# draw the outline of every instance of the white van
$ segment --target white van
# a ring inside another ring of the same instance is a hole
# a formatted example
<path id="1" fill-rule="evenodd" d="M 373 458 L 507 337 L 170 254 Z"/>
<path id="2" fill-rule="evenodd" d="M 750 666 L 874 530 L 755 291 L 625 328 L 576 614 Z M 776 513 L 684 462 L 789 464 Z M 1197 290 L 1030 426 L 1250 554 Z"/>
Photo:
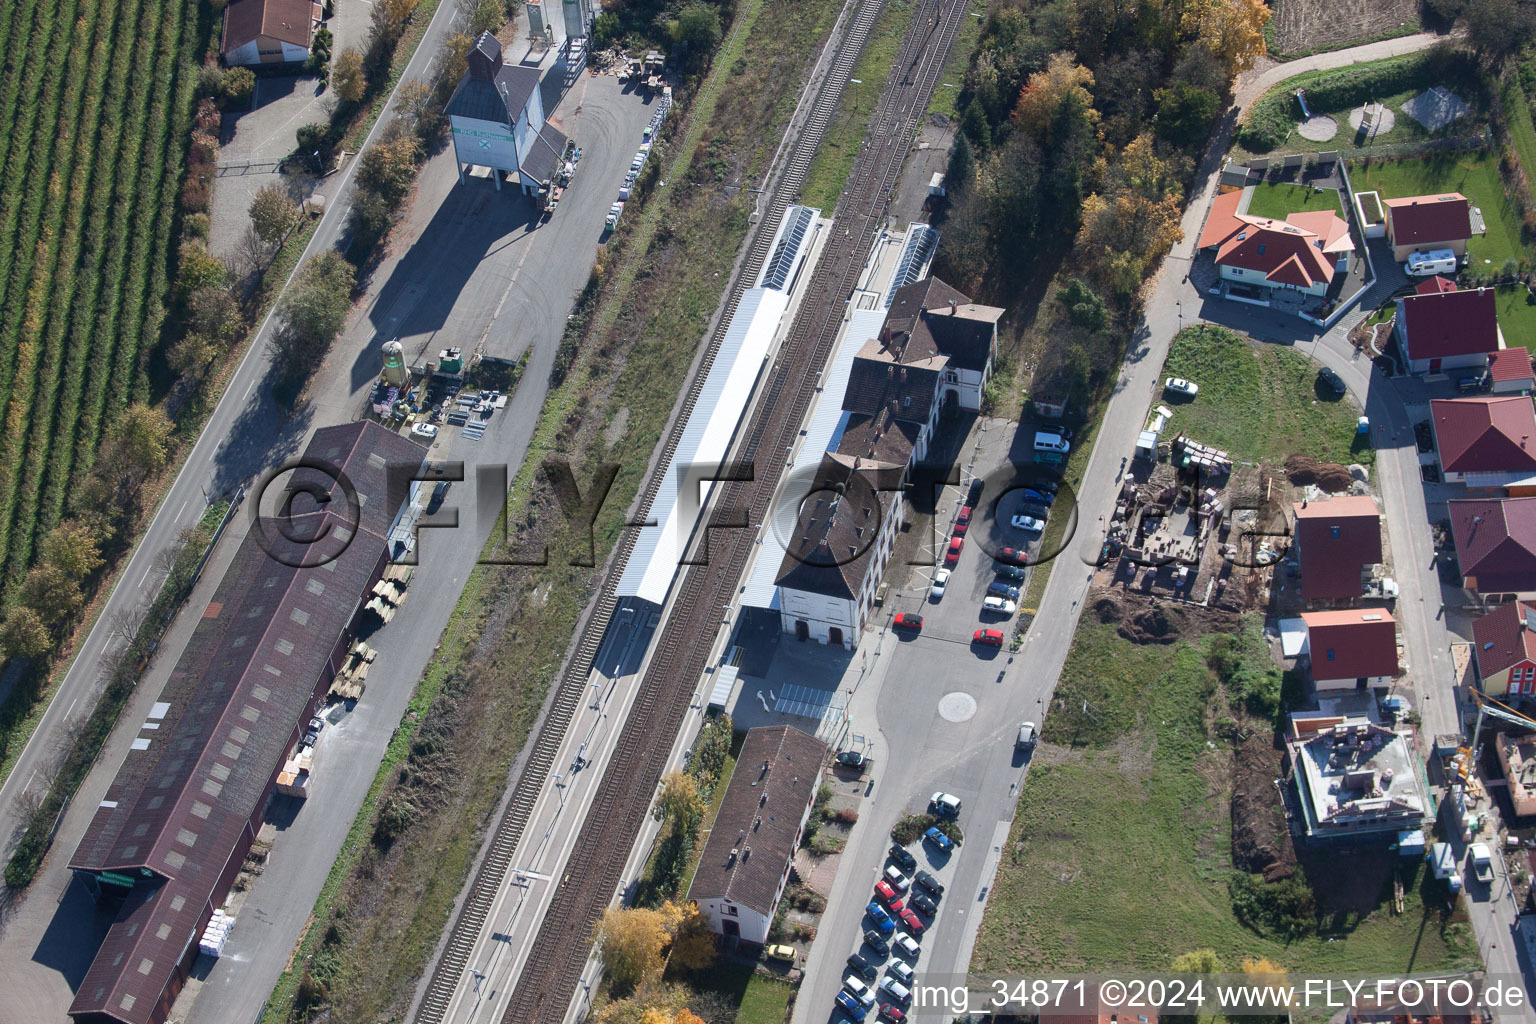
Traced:
<path id="1" fill-rule="evenodd" d="M 1414 252 L 1409 255 L 1405 266 L 1406 274 L 1413 276 L 1428 276 L 1440 274 L 1453 274 L 1458 268 L 1458 257 L 1451 249 L 1438 249 L 1425 252 Z"/>
<path id="2" fill-rule="evenodd" d="M 1034 450 L 1052 452 L 1065 453 L 1070 450 L 1070 442 L 1060 435 L 1055 433 L 1040 431 L 1035 433 L 1034 442 Z"/>

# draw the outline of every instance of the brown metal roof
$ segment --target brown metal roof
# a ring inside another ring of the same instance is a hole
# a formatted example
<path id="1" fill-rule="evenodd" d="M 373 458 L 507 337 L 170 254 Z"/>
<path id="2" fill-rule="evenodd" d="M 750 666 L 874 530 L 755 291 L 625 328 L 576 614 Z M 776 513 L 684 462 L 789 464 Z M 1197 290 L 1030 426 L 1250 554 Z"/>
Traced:
<path id="1" fill-rule="evenodd" d="M 1485 594 L 1536 591 L 1536 497 L 1499 499 L 1460 499 L 1447 502 L 1459 567 L 1468 587 Z"/>
<path id="2" fill-rule="evenodd" d="M 243 540 L 160 695 L 155 716 L 142 727 L 68 866 L 87 872 L 112 871 L 141 879 L 79 989 L 71 1014 L 111 1013 L 126 1021 L 147 1020 L 170 978 L 191 930 L 225 895 L 214 890 L 309 711 L 315 690 L 334 668 L 329 663 L 363 601 L 368 583 L 386 552 L 388 534 L 425 452 L 419 445 L 374 423 L 359 423 L 317 430 L 302 458 L 314 467 L 294 471 L 288 485 L 293 494 L 291 521 L 260 520 Z M 334 499 L 323 505 L 304 495 L 311 485 Z M 136 890 L 157 885 L 151 898 L 139 903 Z"/>
<path id="3" fill-rule="evenodd" d="M 1388 217 L 1388 227 L 1394 245 L 1429 245 L 1435 243 L 1465 240 L 1472 236 L 1470 205 L 1466 197 L 1458 192 L 1391 199 L 1385 201 Z"/>
<path id="4" fill-rule="evenodd" d="M 781 587 L 845 599 L 855 598 L 865 577 L 884 518 L 892 513 L 896 491 L 905 473 L 905 464 L 893 464 L 834 453 L 825 453 L 810 492 L 801 499 L 803 503 L 775 583 Z"/>
<path id="5" fill-rule="evenodd" d="M 1380 513 L 1370 496 L 1345 496 L 1323 501 L 1300 502 L 1294 505 L 1301 576 L 1301 593 L 1304 600 L 1357 598 L 1361 596 L 1362 568 L 1382 561 Z"/>
<path id="6" fill-rule="evenodd" d="M 1432 400 L 1430 404 L 1433 433 L 1442 468 L 1448 472 L 1536 472 L 1536 408 L 1529 397 L 1512 395 Z"/>
<path id="7" fill-rule="evenodd" d="M 227 5 L 221 52 L 228 52 L 254 40 L 265 37 L 308 48 L 311 44 L 314 25 L 322 16 L 322 6 L 312 0 L 233 0 Z"/>
<path id="8" fill-rule="evenodd" d="M 1381 676 L 1395 676 L 1399 670 L 1395 621 L 1389 610 L 1377 608 L 1365 608 L 1303 613 L 1301 617 L 1308 629 L 1312 678 L 1319 681 Z"/>
<path id="9" fill-rule="evenodd" d="M 1414 294 L 1398 300 L 1408 358 L 1414 360 L 1445 358 L 1478 353 L 1490 353 L 1500 350 L 1494 290 L 1486 288 Z"/>
<path id="10" fill-rule="evenodd" d="M 775 900 L 798 841 L 801 821 L 816 792 L 827 747 L 820 739 L 791 726 L 779 725 L 749 729 L 688 893 L 688 900 L 724 898 L 770 917 L 775 911 Z"/>

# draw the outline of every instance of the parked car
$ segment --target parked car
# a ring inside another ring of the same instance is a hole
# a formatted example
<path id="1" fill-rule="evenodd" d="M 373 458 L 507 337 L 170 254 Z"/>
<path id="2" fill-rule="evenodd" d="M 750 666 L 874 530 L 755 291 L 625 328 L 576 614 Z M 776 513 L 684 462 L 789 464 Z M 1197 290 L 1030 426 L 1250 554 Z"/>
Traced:
<path id="1" fill-rule="evenodd" d="M 944 792 L 935 792 L 930 798 L 928 806 L 929 812 L 943 817 L 957 818 L 962 805 L 960 798 Z"/>
<path id="2" fill-rule="evenodd" d="M 1476 878 L 1480 882 L 1486 884 L 1491 883 L 1494 878 L 1491 851 L 1487 844 L 1478 842 L 1470 845 L 1468 858 Z"/>
<path id="3" fill-rule="evenodd" d="M 323 731 L 327 723 L 323 717 L 315 716 L 310 719 L 308 723 L 308 730 L 317 734 Z"/>
<path id="4" fill-rule="evenodd" d="M 840 752 L 836 756 L 837 763 L 843 766 L 859 769 L 863 767 L 867 760 L 864 754 L 858 751 L 849 750 Z"/>
<path id="5" fill-rule="evenodd" d="M 418 422 L 412 426 L 411 431 L 412 436 L 421 439 L 432 439 L 436 437 L 439 429 L 436 425 L 428 423 Z"/>
<path id="6" fill-rule="evenodd" d="M 793 947 L 786 945 L 770 945 L 765 947 L 764 952 L 767 959 L 793 964 L 797 957 L 796 951 Z"/>
<path id="7" fill-rule="evenodd" d="M 882 959 L 890 955 L 890 946 L 886 939 L 877 931 L 873 929 L 867 929 L 863 935 L 864 943 L 872 950 L 876 952 Z"/>
<path id="8" fill-rule="evenodd" d="M 1473 392 L 1482 390 L 1487 381 L 1487 373 L 1477 375 L 1463 376 L 1456 381 L 1457 390 L 1464 393 Z"/>
<path id="9" fill-rule="evenodd" d="M 878 902 L 872 900 L 865 908 L 865 912 L 874 923 L 877 930 L 884 935 L 890 935 L 894 930 L 894 922 L 890 915 L 882 908 Z M 929 831 L 937 831 L 935 828 Z"/>
<path id="10" fill-rule="evenodd" d="M 902 1006 L 908 1004 L 911 998 L 911 991 L 902 983 L 891 977 L 887 977 L 881 980 L 879 987 L 880 992 Z"/>
<path id="11" fill-rule="evenodd" d="M 890 858 L 904 871 L 910 872 L 916 869 L 917 863 L 915 857 L 900 844 L 893 843 L 890 848 L 889 853 Z"/>
<path id="12" fill-rule="evenodd" d="M 987 596 L 983 602 L 983 612 L 1012 616 L 1017 609 L 1017 602 L 998 596 Z"/>
<path id="13" fill-rule="evenodd" d="M 935 573 L 930 590 L 930 597 L 935 600 L 940 600 L 944 595 L 949 580 L 951 576 L 951 570 L 947 569 L 940 569 Z"/>
<path id="14" fill-rule="evenodd" d="M 1343 394 L 1346 390 L 1346 386 L 1339 374 L 1330 367 L 1322 367 L 1318 373 L 1318 378 L 1331 390 L 1337 394 Z"/>
<path id="15" fill-rule="evenodd" d="M 1036 503 L 1040 505 L 1048 507 L 1052 505 L 1056 497 L 1053 492 L 1038 491 L 1032 488 L 1026 488 L 1023 492 L 1023 497 L 1025 501 Z"/>
<path id="16" fill-rule="evenodd" d="M 879 967 L 864 960 L 859 954 L 855 953 L 847 957 L 847 967 L 863 980 L 869 982 L 875 981 L 879 972 Z"/>
<path id="17" fill-rule="evenodd" d="M 903 924 L 914 937 L 920 938 L 926 927 L 920 918 L 911 909 L 903 909 L 900 913 L 900 918 Z"/>
<path id="18" fill-rule="evenodd" d="M 914 876 L 914 883 L 937 897 L 942 896 L 946 887 L 934 876 L 925 870 L 918 870 Z"/>
<path id="19" fill-rule="evenodd" d="M 953 531 L 954 535 L 963 535 L 967 531 L 973 509 L 969 506 L 963 506 L 957 515 Z"/>
<path id="20" fill-rule="evenodd" d="M 836 1003 L 851 1019 L 857 1022 L 863 1022 L 867 1016 L 867 1010 L 856 998 L 846 991 L 840 991 L 836 997 Z"/>
<path id="21" fill-rule="evenodd" d="M 434 487 L 427 506 L 427 514 L 434 514 L 441 506 L 450 488 L 450 481 L 438 481 Z"/>
<path id="22" fill-rule="evenodd" d="M 857 1000 L 866 1011 L 874 1005 L 876 997 L 873 989 L 858 978 L 846 977 L 843 981 L 843 988 Z"/>
<path id="23" fill-rule="evenodd" d="M 1196 396 L 1198 392 L 1198 385 L 1183 378 L 1170 377 L 1165 380 L 1164 387 L 1169 392 L 1190 397 Z"/>
<path id="24" fill-rule="evenodd" d="M 994 571 L 999 578 L 1022 582 L 1026 576 L 1024 569 L 1017 565 L 1007 564 L 999 561 L 994 564 Z"/>
<path id="25" fill-rule="evenodd" d="M 903 906 L 899 892 L 884 879 L 876 883 L 874 889 L 877 900 L 886 905 L 887 912 L 891 914 L 898 914 Z"/>
<path id="26" fill-rule="evenodd" d="M 1013 527 L 1027 532 L 1038 533 L 1043 532 L 1046 524 L 1043 520 L 1027 515 L 1020 514 L 1013 516 L 1011 522 Z"/>
<path id="27" fill-rule="evenodd" d="M 918 891 L 909 897 L 908 902 L 909 906 L 930 917 L 936 916 L 937 910 L 937 903 L 930 897 Z"/>
<path id="28" fill-rule="evenodd" d="M 923 617 L 913 613 L 897 613 L 893 619 L 893 627 L 900 629 L 907 629 L 916 632 L 920 632 L 923 625 Z"/>
<path id="29" fill-rule="evenodd" d="M 1005 566 L 1023 567 L 1027 563 L 1027 554 L 1022 550 L 1011 547 L 1004 547 L 999 550 L 995 560 Z"/>
<path id="30" fill-rule="evenodd" d="M 888 865 L 884 873 L 884 881 L 891 886 L 898 892 L 905 893 L 911 884 L 909 880 L 895 865 Z"/>
<path id="31" fill-rule="evenodd" d="M 970 484 L 965 504 L 974 508 L 979 502 L 984 489 L 984 482 L 980 477 L 976 477 Z"/>
<path id="32" fill-rule="evenodd" d="M 944 565 L 947 567 L 952 567 L 957 563 L 964 544 L 964 536 L 954 536 L 949 542 L 944 558 Z"/>
<path id="33" fill-rule="evenodd" d="M 1000 630 L 992 629 L 977 629 L 973 635 L 973 643 L 989 646 L 1001 647 L 1004 641 L 1004 635 Z"/>
<path id="34" fill-rule="evenodd" d="M 929 827 L 924 834 L 924 840 L 931 842 L 944 852 L 950 852 L 954 847 L 954 843 L 945 833 L 936 827 Z"/>
<path id="35" fill-rule="evenodd" d="M 1037 729 L 1035 723 L 1027 721 L 1020 726 L 1015 745 L 1016 749 L 1029 749 L 1035 745 L 1037 737 Z"/>
<path id="36" fill-rule="evenodd" d="M 907 1019 L 905 1013 L 898 1007 L 893 1004 L 887 1003 L 879 1005 L 879 1020 L 889 1022 L 892 1024 L 903 1024 Z"/>
<path id="37" fill-rule="evenodd" d="M 1028 487 L 1039 492 L 1053 495 L 1057 493 L 1059 489 L 1059 481 L 1049 478 L 1042 477 L 1029 482 Z"/>
<path id="38" fill-rule="evenodd" d="M 894 976 L 897 980 L 910 987 L 913 977 L 913 967 L 904 961 L 898 960 L 890 963 L 887 968 L 887 976 Z"/>
<path id="39" fill-rule="evenodd" d="M 301 746 L 308 747 L 313 747 L 317 744 L 319 735 L 317 731 L 313 730 L 308 730 L 303 736 L 301 740 Z"/>
<path id="40" fill-rule="evenodd" d="M 920 956 L 921 948 L 917 941 L 909 935 L 903 933 L 894 937 L 892 944 L 897 952 L 902 956 L 914 960 Z"/>
<path id="41" fill-rule="evenodd" d="M 995 595 L 1004 599 L 1016 601 L 1020 592 L 1018 587 L 1014 586 L 1008 580 L 998 579 L 989 583 L 987 590 L 989 594 Z"/>

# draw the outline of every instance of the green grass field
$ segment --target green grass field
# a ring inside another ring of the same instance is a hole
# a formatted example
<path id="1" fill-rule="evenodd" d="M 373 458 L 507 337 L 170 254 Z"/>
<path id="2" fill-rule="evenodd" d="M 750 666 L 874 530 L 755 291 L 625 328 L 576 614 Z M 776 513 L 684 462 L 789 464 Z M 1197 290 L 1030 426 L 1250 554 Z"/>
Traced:
<path id="1" fill-rule="evenodd" d="M 1485 274 L 1497 272 L 1507 258 L 1519 261 L 1532 259 L 1531 249 L 1522 243 L 1520 225 L 1507 198 L 1499 172 L 1497 155 L 1490 152 L 1440 155 L 1388 163 L 1373 162 L 1368 167 L 1358 160 L 1350 163 L 1351 184 L 1358 191 L 1379 190 L 1383 199 L 1449 192 L 1460 192 L 1482 211 L 1487 229 L 1485 236 L 1473 238 L 1468 245 L 1471 272 Z"/>
<path id="2" fill-rule="evenodd" d="M 1284 220 L 1289 213 L 1325 210 L 1333 212 L 1340 212 L 1338 192 L 1331 189 L 1320 190 L 1281 182 L 1264 182 L 1255 187 L 1247 212 L 1253 216 Z"/>
<path id="3" fill-rule="evenodd" d="M 830 216 L 836 206 L 866 136 L 869 119 L 879 99 L 907 31 L 912 11 L 912 0 L 890 0 L 871 30 L 869 38 L 808 172 L 801 194 L 801 203 L 821 209 L 823 215 Z"/>
<path id="4" fill-rule="evenodd" d="M 1200 650 L 1211 637 L 1168 645 L 1131 645 L 1110 626 L 1084 619 L 1068 658 L 981 926 L 971 970 L 984 973 L 1167 969 L 1172 957 L 1194 949 L 1212 948 L 1232 967 L 1245 957 L 1266 957 L 1289 969 L 1352 973 L 1427 971 L 1468 965 L 1476 956 L 1465 924 L 1442 925 L 1437 911 L 1426 912 L 1418 891 L 1409 888 L 1404 915 L 1391 915 L 1388 902 L 1367 913 L 1320 920 L 1317 932 L 1289 943 L 1257 933 L 1236 920 L 1229 895 L 1231 742 L 1222 721 L 1229 712 Z M 1250 657 L 1266 658 L 1251 621 L 1244 628 Z M 1087 699 L 1097 721 L 1075 711 Z"/>
<path id="5" fill-rule="evenodd" d="M 1536 353 L 1536 306 L 1528 301 L 1529 291 L 1522 284 L 1497 285 L 1496 291 L 1497 319 L 1507 347 L 1524 347 Z"/>
<path id="6" fill-rule="evenodd" d="M 1371 463 L 1375 457 L 1369 447 L 1356 451 L 1353 445 L 1358 412 L 1351 402 L 1315 385 L 1318 365 L 1288 348 L 1252 343 L 1228 329 L 1207 325 L 1186 328 L 1174 339 L 1163 374 L 1195 381 L 1201 390 L 1193 402 L 1164 394 L 1160 400 L 1175 412 L 1170 425 L 1163 431 L 1166 439 L 1182 432 L 1195 440 L 1227 450 L 1238 461 L 1281 463 L 1293 453 L 1345 464 L 1353 462 Z"/>
<path id="7" fill-rule="evenodd" d="M 0 11 L 0 39 L 15 69 L 0 82 L 0 163 L 8 187 L 0 192 L 0 448 L 0 557 L 11 590 L 31 561 L 35 539 L 61 517 L 70 478 L 92 462 L 105 423 L 145 387 L 142 354 L 156 339 L 168 284 L 168 248 L 190 127 L 194 52 L 209 30 L 207 8 L 190 0 L 149 0 L 137 6 L 99 0 L 23 0 Z"/>
<path id="8" fill-rule="evenodd" d="M 748 981 L 743 991 L 736 1024 L 784 1024 L 787 1017 L 790 998 L 794 990 L 788 983 L 765 978 L 754 974 Z"/>

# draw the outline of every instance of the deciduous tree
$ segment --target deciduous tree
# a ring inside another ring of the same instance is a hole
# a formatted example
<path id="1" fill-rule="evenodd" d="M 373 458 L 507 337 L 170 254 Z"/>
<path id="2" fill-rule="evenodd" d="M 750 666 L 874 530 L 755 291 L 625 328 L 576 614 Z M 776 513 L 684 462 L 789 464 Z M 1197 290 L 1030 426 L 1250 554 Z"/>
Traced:
<path id="1" fill-rule="evenodd" d="M 45 536 L 40 547 L 42 561 L 58 567 L 74 580 L 82 580 L 100 567 L 103 561 L 99 551 L 98 540 L 91 528 L 79 520 L 68 519 L 61 522 Z"/>
<path id="2" fill-rule="evenodd" d="M 261 240 L 271 246 L 279 245 L 301 216 L 300 208 L 283 187 L 276 184 L 268 184 L 258 189 L 249 206 L 248 212 L 252 226 Z"/>
<path id="3" fill-rule="evenodd" d="M 21 603 L 32 610 L 43 623 L 53 625 L 78 609 L 83 602 L 83 594 L 76 580 L 71 577 L 60 567 L 43 562 L 33 567 L 24 577 L 19 594 Z"/>
<path id="4" fill-rule="evenodd" d="M 480 33 L 488 31 L 494 33 L 498 32 L 508 21 L 508 11 L 506 0 L 478 0 L 472 13 L 470 26 L 472 34 L 478 37 Z"/>
<path id="5" fill-rule="evenodd" d="M 686 971 L 700 971 L 710 967 L 716 962 L 718 952 L 715 935 L 696 903 L 689 902 L 684 909 L 683 917 L 675 927 L 670 954 L 671 963 Z M 677 1019 L 681 1023 L 686 1010 L 680 1013 Z M 689 1014 L 688 1019 L 698 1019 Z"/>
<path id="6" fill-rule="evenodd" d="M 367 83 L 362 54 L 354 47 L 347 47 L 333 59 L 331 70 L 331 84 L 338 98 L 344 102 L 353 103 L 359 102 L 365 94 Z M 376 4 L 375 9 L 376 14 L 380 7 Z"/>
<path id="7" fill-rule="evenodd" d="M 1225 67 L 1230 78 L 1251 67 L 1255 59 L 1265 53 L 1264 28 L 1271 15 L 1270 7 L 1262 0 L 1194 0 L 1183 9 L 1182 22 L 1184 32 L 1195 37 L 1198 43 L 1219 59 Z"/>
<path id="8" fill-rule="evenodd" d="M 705 804 L 692 777 L 680 771 L 673 771 L 662 777 L 659 793 L 653 808 L 653 820 L 667 822 L 669 831 L 677 832 L 686 830 L 703 815 Z"/>
<path id="9" fill-rule="evenodd" d="M 1052 133 L 1053 125 L 1065 100 L 1074 100 L 1088 122 L 1097 125 L 1098 115 L 1093 109 L 1093 98 L 1091 90 L 1095 82 L 1092 72 L 1076 63 L 1071 54 L 1062 52 L 1051 55 L 1045 70 L 1030 75 L 1019 96 L 1013 115 L 1016 123 L 1038 140 L 1046 140 Z"/>
<path id="10" fill-rule="evenodd" d="M 402 202 L 414 179 L 421 146 L 418 137 L 404 126 L 396 127 L 396 121 L 360 158 L 357 173 L 358 187 L 375 193 L 393 208 Z"/>
<path id="11" fill-rule="evenodd" d="M 30 658 L 41 656 L 51 648 L 52 640 L 47 626 L 33 609 L 25 605 L 16 605 L 8 609 L 0 626 L 0 649 L 7 657 Z"/>
<path id="12" fill-rule="evenodd" d="M 1132 298 L 1140 287 L 1150 263 L 1161 258 L 1170 246 L 1182 237 L 1179 202 L 1174 195 L 1156 201 L 1134 191 L 1126 190 L 1110 196 L 1091 195 L 1083 202 L 1083 220 L 1077 243 L 1096 268 L 1096 274 L 1123 302 Z"/>
<path id="13" fill-rule="evenodd" d="M 617 990 L 627 991 L 647 980 L 660 977 L 664 965 L 662 955 L 671 937 L 668 917 L 658 910 L 640 907 L 608 907 L 597 927 L 596 941 L 600 949 L 605 970 Z"/>
<path id="14" fill-rule="evenodd" d="M 403 34 L 419 0 L 375 0 L 372 10 L 372 28 L 374 49 L 380 44 L 390 48 Z"/>
<path id="15" fill-rule="evenodd" d="M 271 346 L 285 374 L 303 374 L 319 362 L 343 326 L 350 303 L 350 294 L 355 282 L 355 270 L 336 250 L 325 250 L 308 262 L 281 300 L 276 311 L 277 328 L 272 334 Z"/>

